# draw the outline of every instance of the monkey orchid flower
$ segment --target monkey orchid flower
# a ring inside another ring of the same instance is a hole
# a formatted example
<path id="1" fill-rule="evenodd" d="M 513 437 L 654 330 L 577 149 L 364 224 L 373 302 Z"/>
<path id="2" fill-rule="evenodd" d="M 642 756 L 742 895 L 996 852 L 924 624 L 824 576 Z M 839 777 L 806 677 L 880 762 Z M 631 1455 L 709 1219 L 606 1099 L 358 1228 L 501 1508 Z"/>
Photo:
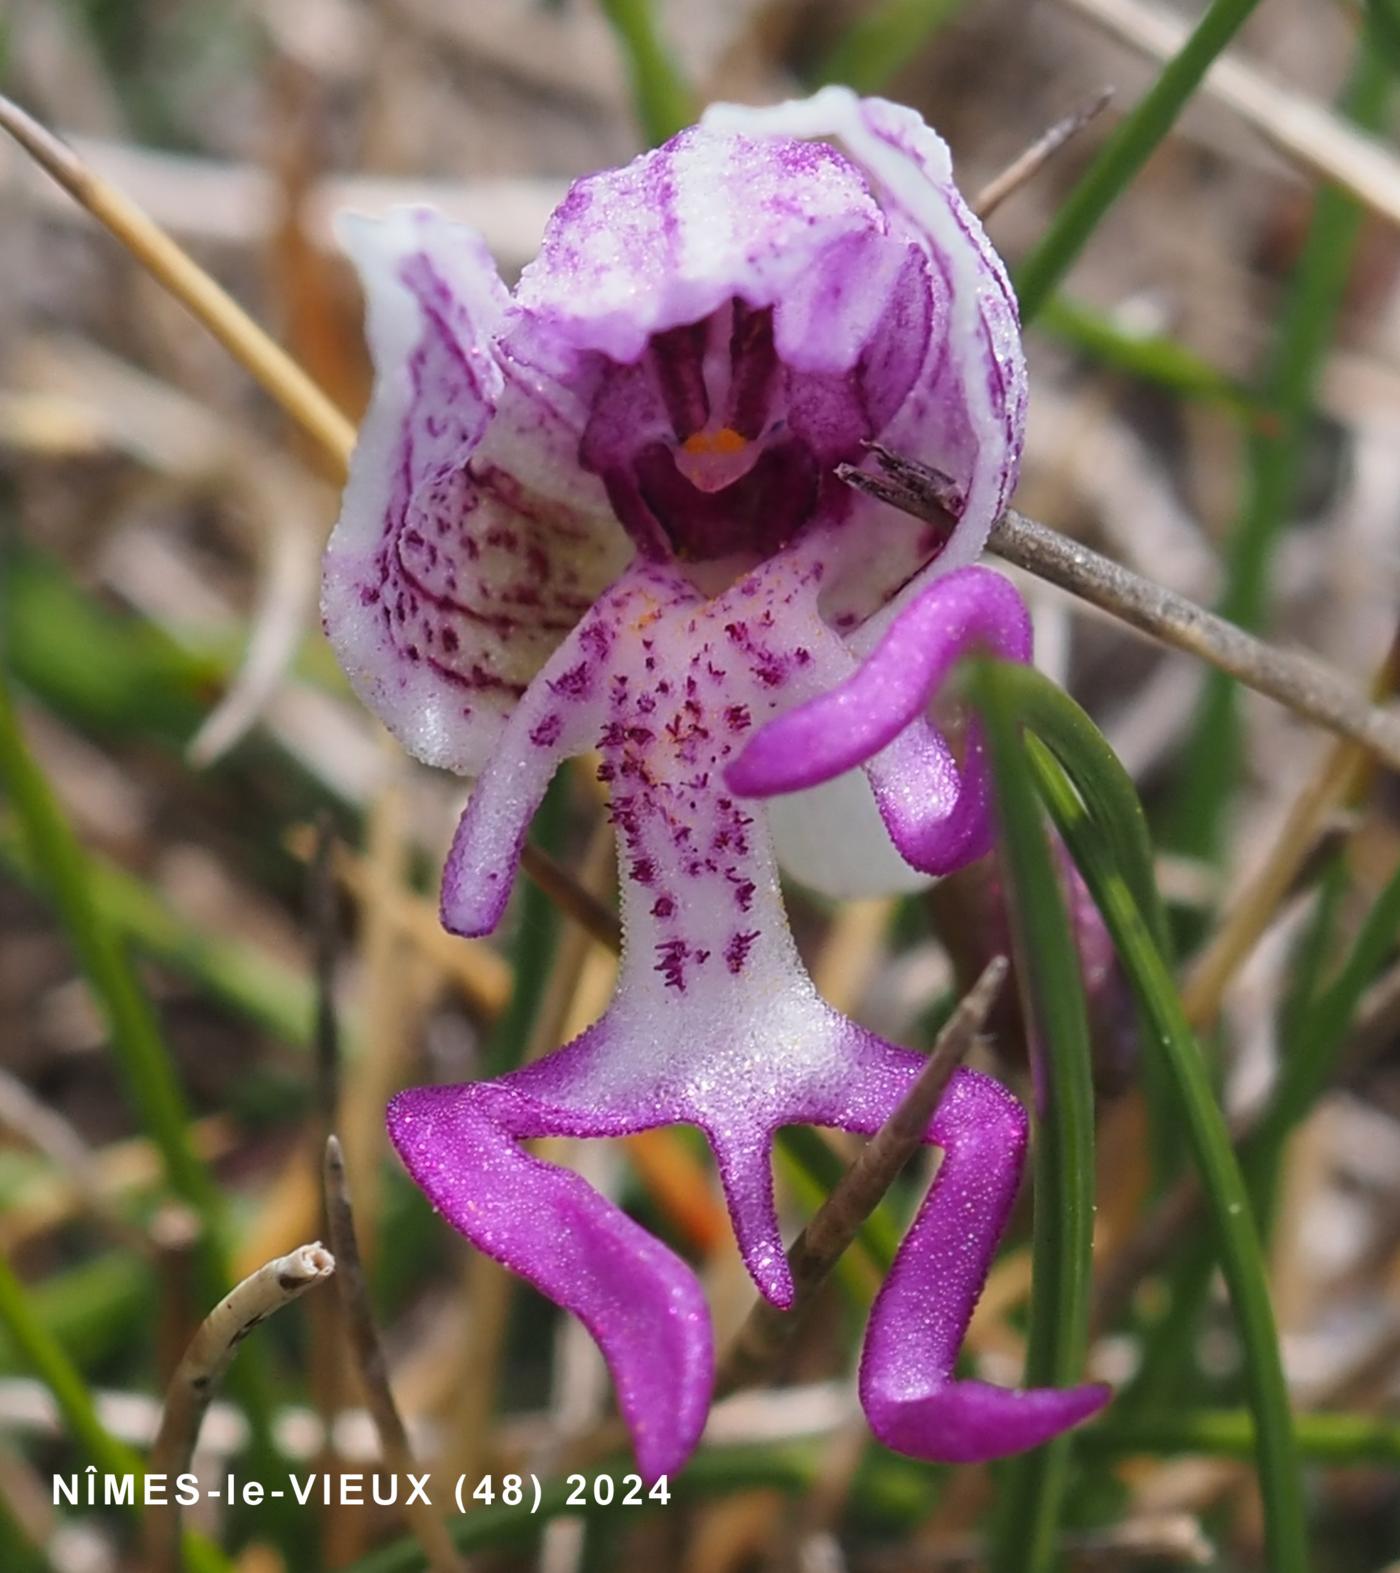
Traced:
<path id="1" fill-rule="evenodd" d="M 361 698 L 418 758 L 477 778 L 442 879 L 442 921 L 458 935 L 487 935 L 502 917 L 531 818 L 561 760 L 596 748 L 616 831 L 626 940 L 616 996 L 599 1022 L 552 1055 L 493 1081 L 404 1091 L 388 1111 L 391 1138 L 417 1183 L 461 1234 L 581 1319 L 602 1347 L 647 1477 L 677 1471 L 698 1441 L 710 1403 L 714 1361 L 710 1317 L 693 1271 L 577 1175 L 531 1156 L 521 1144 L 542 1136 L 611 1137 L 681 1121 L 709 1137 L 742 1255 L 761 1293 L 780 1307 L 792 1298 L 769 1161 L 775 1128 L 799 1122 L 873 1133 L 895 1108 L 923 1061 L 848 1021 L 819 998 L 798 957 L 780 898 L 778 865 L 833 895 L 897 887 L 978 858 L 989 846 L 988 782 L 975 735 L 958 762 L 927 717 L 932 694 L 969 646 L 1028 660 L 1029 622 L 1013 587 L 973 561 L 1016 478 L 1026 389 L 1016 310 L 1002 266 L 952 183 L 947 146 L 911 111 L 831 87 L 811 99 L 761 110 L 719 105 L 659 150 L 572 185 L 513 294 L 503 286 L 479 236 L 424 210 L 345 225 L 363 279 L 377 380 L 324 571 L 324 623 Z M 1096 1411 L 1105 1389 L 1012 1391 L 954 1376 L 955 1358 L 1017 1190 L 1027 1137 L 1023 1110 L 994 1080 L 965 1069 L 954 1076 L 926 1132 L 943 1162 L 871 1314 L 859 1390 L 874 1433 L 891 1448 L 928 1459 L 975 1461 L 1036 1445 Z M 963 506 L 951 535 L 933 533 L 843 485 L 832 472 L 875 438 L 935 463 L 959 488 Z"/>

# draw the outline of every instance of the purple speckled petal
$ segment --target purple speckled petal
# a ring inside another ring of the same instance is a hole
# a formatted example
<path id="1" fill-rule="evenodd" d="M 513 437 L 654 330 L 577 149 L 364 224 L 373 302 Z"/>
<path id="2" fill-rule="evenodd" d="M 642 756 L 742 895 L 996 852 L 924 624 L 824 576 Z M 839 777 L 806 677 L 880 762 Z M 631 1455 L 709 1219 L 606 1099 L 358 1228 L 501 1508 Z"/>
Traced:
<path id="1" fill-rule="evenodd" d="M 524 269 L 515 298 L 521 307 L 580 350 L 599 351 L 621 365 L 637 361 L 653 335 L 703 320 L 737 295 L 753 307 L 785 302 L 822 253 L 861 239 L 867 267 L 881 251 L 886 222 L 853 166 L 828 146 L 720 133 L 704 124 L 687 129 L 661 147 L 621 167 L 576 181 L 548 224 L 539 256 Z M 836 331 L 794 342 L 801 370 L 826 370 L 849 367 L 864 340 L 856 321 L 848 332 L 838 322 Z M 868 332 L 879 274 L 862 298 L 852 298 L 847 307 Z M 889 244 L 896 271 L 904 246 Z"/>
<path id="2" fill-rule="evenodd" d="M 1026 1141 L 1026 1119 L 1019 1105 L 999 1084 L 974 1072 L 958 1071 L 942 1099 L 930 1127 L 930 1139 L 945 1150 L 943 1163 L 873 1307 L 860 1370 L 860 1397 L 875 1436 L 896 1451 L 940 1462 L 977 1462 L 1034 1447 L 1096 1413 L 1112 1395 L 1106 1385 L 1088 1384 L 1069 1389 L 1005 1390 L 980 1381 L 952 1379 L 958 1349 L 987 1276 L 995 1248 L 1015 1198 Z"/>
<path id="3" fill-rule="evenodd" d="M 512 360 L 498 363 L 493 342 L 509 316 L 509 301 L 479 235 L 430 211 L 404 209 L 383 220 L 354 219 L 341 232 L 363 278 L 376 379 L 373 400 L 360 433 L 340 518 L 325 557 L 322 610 L 326 632 L 357 692 L 414 754 L 431 763 L 474 774 L 488 756 L 505 718 L 531 677 L 625 559 L 625 539 L 595 482 L 572 461 L 578 440 L 546 397 L 547 379 Z M 570 486 L 559 476 L 561 445 Z"/>
<path id="4" fill-rule="evenodd" d="M 708 1409 L 713 1379 L 713 1337 L 708 1309 L 696 1276 L 678 1257 L 575 1174 L 527 1155 L 518 1143 L 571 1124 L 566 1114 L 515 1093 L 500 1083 L 411 1089 L 394 1098 L 388 1113 L 389 1132 L 409 1172 L 451 1224 L 478 1247 L 582 1320 L 601 1347 L 616 1385 L 620 1408 L 633 1434 L 638 1462 L 648 1481 L 679 1469 L 698 1441 Z M 639 1126 L 604 1119 L 584 1128 L 587 1134 L 617 1135 Z"/>
<path id="5" fill-rule="evenodd" d="M 1001 266 L 952 184 L 946 148 L 911 112 L 833 88 L 804 103 L 754 111 L 722 105 L 661 149 L 574 186 L 551 220 L 540 255 L 508 298 L 476 236 L 420 211 L 350 233 L 366 284 L 377 382 L 325 573 L 325 625 L 360 694 L 419 757 L 479 776 L 443 873 L 443 922 L 463 935 L 488 933 L 506 905 L 530 819 L 561 760 L 596 748 L 617 839 L 625 944 L 615 996 L 600 1021 L 567 1046 L 494 1082 L 405 1092 L 390 1108 L 390 1135 L 416 1180 L 463 1235 L 581 1318 L 604 1350 L 647 1477 L 678 1470 L 700 1436 L 713 1378 L 712 1332 L 697 1280 L 680 1260 L 575 1175 L 529 1156 L 521 1144 L 542 1136 L 601 1137 L 687 1122 L 709 1138 L 745 1264 L 769 1301 L 792 1301 L 770 1163 L 775 1130 L 802 1121 L 869 1133 L 886 1121 L 923 1063 L 845 1020 L 817 996 L 786 924 L 764 796 L 789 794 L 777 809 L 841 816 L 845 852 L 874 831 L 918 870 L 941 872 L 979 854 L 988 837 L 986 769 L 974 731 L 959 762 L 928 718 L 929 702 L 957 658 L 974 645 L 1026 660 L 1030 625 L 1010 584 L 968 566 L 1016 477 L 1025 389 L 1013 302 Z M 1102 1390 L 1014 1393 L 952 1378 L 956 1356 L 1015 1194 L 1025 1147 L 1025 1117 L 995 1082 L 959 1071 L 929 1125 L 945 1159 L 872 1313 L 860 1389 L 877 1436 L 920 1457 L 973 1460 L 1031 1446 L 1093 1412 Z M 876 437 L 939 466 L 966 498 L 950 542 L 840 485 L 832 469 Z M 830 885 L 860 884 L 879 860 L 834 854 L 817 846 Z"/>
<path id="6" fill-rule="evenodd" d="M 863 764 L 882 819 L 895 848 L 912 868 L 936 876 L 960 867 L 989 851 L 992 833 L 985 759 L 979 727 L 970 726 L 961 768 L 941 736 L 922 719 L 955 662 L 975 648 L 1012 660 L 1030 660 L 1031 625 L 1020 595 L 1007 579 L 975 566 L 933 579 L 892 623 L 876 647 L 849 677 L 761 728 L 725 773 L 730 787 L 745 796 L 765 796 L 811 788 Z"/>
<path id="7" fill-rule="evenodd" d="M 499 921 L 513 886 L 528 829 L 559 762 L 592 746 L 606 711 L 606 695 L 600 665 L 615 635 L 604 598 L 555 651 L 503 725 L 492 757 L 478 780 L 459 823 L 444 868 L 440 903 L 443 925 L 451 932 L 474 938 L 492 932 Z"/>
<path id="8" fill-rule="evenodd" d="M 915 112 L 884 100 L 858 97 L 846 87 L 830 86 L 809 99 L 760 108 L 718 103 L 705 112 L 703 127 L 750 136 L 834 138 L 865 172 L 887 217 L 890 235 L 915 243 L 926 257 L 932 283 L 934 320 L 911 390 L 877 433 L 887 446 L 924 459 L 953 477 L 966 496 L 966 507 L 947 545 L 882 504 L 863 498 L 852 504 L 851 535 L 862 543 L 824 593 L 824 611 L 837 627 L 849 627 L 869 615 L 936 553 L 935 571 L 943 572 L 973 561 L 1015 483 L 1023 437 L 1027 386 L 1015 301 L 1000 260 L 953 182 L 948 146 Z"/>

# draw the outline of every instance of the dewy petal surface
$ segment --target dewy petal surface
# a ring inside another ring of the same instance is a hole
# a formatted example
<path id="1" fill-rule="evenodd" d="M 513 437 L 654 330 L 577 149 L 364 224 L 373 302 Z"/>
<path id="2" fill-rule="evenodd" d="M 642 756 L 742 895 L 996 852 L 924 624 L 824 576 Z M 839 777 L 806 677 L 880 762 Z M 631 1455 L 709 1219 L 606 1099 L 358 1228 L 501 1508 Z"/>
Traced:
<path id="1" fill-rule="evenodd" d="M 1007 580 L 987 569 L 972 566 L 932 580 L 904 608 L 866 659 L 817 697 L 787 711 L 758 731 L 725 773 L 729 785 L 743 796 L 764 796 L 812 788 L 863 765 L 878 809 L 895 847 L 913 868 L 932 874 L 947 873 L 989 850 L 991 828 L 985 763 L 979 729 L 971 726 L 961 767 L 941 736 L 922 719 L 956 661 L 978 649 L 1018 662 L 1030 659 L 1031 623 L 1017 591 Z"/>
<path id="2" fill-rule="evenodd" d="M 817 811 L 842 848 L 804 842 L 819 888 L 858 889 L 882 856 L 904 885 L 977 856 L 989 834 L 984 771 L 974 730 L 960 759 L 928 718 L 936 690 L 969 647 L 1028 657 L 1025 610 L 1006 581 L 968 564 L 1015 479 L 1025 389 L 1013 305 L 1001 267 L 953 186 L 944 144 L 910 113 L 836 89 L 766 111 L 722 106 L 661 149 L 572 187 L 511 298 L 473 235 L 420 212 L 359 229 L 353 241 L 369 296 L 377 388 L 326 567 L 326 626 L 359 691 L 418 756 L 479 775 L 444 868 L 441 915 L 451 931 L 482 936 L 502 919 L 531 819 L 561 762 L 595 749 L 616 835 L 625 940 L 616 993 L 600 1020 L 566 1046 L 495 1081 L 404 1092 L 390 1109 L 390 1136 L 417 1181 L 458 1231 L 584 1321 L 605 1354 L 646 1475 L 681 1467 L 702 1431 L 714 1372 L 710 1319 L 691 1269 L 581 1179 L 525 1151 L 539 1136 L 604 1137 L 688 1122 L 709 1139 L 744 1262 L 760 1292 L 779 1307 L 793 1299 L 770 1167 L 774 1131 L 795 1122 L 873 1133 L 896 1108 L 924 1062 L 848 1021 L 817 995 L 786 923 L 765 797 L 786 793 L 780 816 Z M 1032 1445 L 1092 1411 L 1102 1392 L 1018 1393 L 954 1379 L 956 1357 L 1024 1165 L 1025 1115 L 997 1083 L 957 1072 L 925 1135 L 945 1156 L 872 1314 L 860 1389 L 877 1436 L 922 1458 L 982 1458 Z M 950 542 L 858 497 L 833 474 L 879 437 L 948 472 L 966 501 Z M 804 845 L 779 823 L 778 848 Z"/>
<path id="3" fill-rule="evenodd" d="M 576 181 L 549 222 L 539 255 L 523 272 L 515 299 L 530 315 L 552 324 L 562 340 L 581 350 L 599 351 L 617 364 L 635 363 L 654 334 L 704 319 L 736 295 L 755 307 L 789 299 L 820 253 L 862 240 L 874 255 L 886 221 L 853 166 L 825 144 L 725 134 L 697 125 L 627 165 Z M 843 349 L 807 341 L 803 370 L 831 369 Z M 872 297 L 850 303 L 850 310 L 867 318 Z M 852 329 L 842 336 L 856 350 L 864 340 Z"/>
<path id="4" fill-rule="evenodd" d="M 499 735 L 501 724 L 539 666 L 625 559 L 625 539 L 601 498 L 569 465 L 570 490 L 558 485 L 558 448 L 571 455 L 578 439 L 553 403 L 547 377 L 514 361 L 499 364 L 493 344 L 511 312 L 508 298 L 479 235 L 430 211 L 404 209 L 381 221 L 357 219 L 343 225 L 342 236 L 362 276 L 376 378 L 371 405 L 361 429 L 340 517 L 325 556 L 322 610 L 328 637 L 359 695 L 419 759 L 465 773 L 479 771 Z"/>
<path id="5" fill-rule="evenodd" d="M 810 98 L 762 108 L 716 103 L 705 112 L 703 126 L 750 135 L 834 138 L 866 174 L 887 217 L 890 233 L 916 244 L 928 260 L 933 282 L 935 324 L 909 395 L 881 429 L 881 442 L 932 463 L 955 479 L 966 500 L 958 525 L 944 546 L 880 503 L 861 498 L 852 509 L 865 548 L 860 561 L 825 590 L 825 613 L 839 626 L 853 626 L 871 614 L 933 557 L 935 573 L 973 562 L 1014 486 L 1023 439 L 1027 385 L 1015 303 L 1002 263 L 954 184 L 947 144 L 911 110 L 879 99 L 862 99 L 845 87 L 829 86 Z"/>

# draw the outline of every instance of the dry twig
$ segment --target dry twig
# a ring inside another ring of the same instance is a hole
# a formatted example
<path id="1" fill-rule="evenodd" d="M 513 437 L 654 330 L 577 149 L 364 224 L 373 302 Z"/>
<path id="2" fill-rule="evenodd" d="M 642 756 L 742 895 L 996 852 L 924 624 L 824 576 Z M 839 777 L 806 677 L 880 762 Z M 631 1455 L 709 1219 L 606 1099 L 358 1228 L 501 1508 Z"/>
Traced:
<path id="1" fill-rule="evenodd" d="M 369 1301 L 369 1295 L 356 1238 L 351 1201 L 339 1141 L 333 1133 L 326 1140 L 324 1160 L 325 1205 L 331 1244 L 338 1270 L 334 1282 L 362 1387 L 382 1446 L 385 1461 L 397 1476 L 406 1477 L 413 1473 L 416 1460 L 390 1386 L 385 1359 Z M 421 1543 L 433 1573 L 462 1573 L 464 1566 L 442 1521 L 430 1505 L 411 1497 L 405 1511 L 411 1528 Z"/>
<path id="2" fill-rule="evenodd" d="M 1001 558 L 1068 591 L 1167 645 L 1204 660 L 1248 686 L 1314 722 L 1363 745 L 1389 765 L 1400 769 L 1400 713 L 1371 704 L 1349 680 L 1314 658 L 1274 647 L 1170 590 L 1145 579 L 1087 547 L 1009 508 L 992 527 L 987 548 Z M 884 473 L 874 474 L 843 463 L 836 473 L 851 486 L 928 523 L 951 527 L 950 507 L 958 506 L 947 478 L 931 468 L 871 445 Z"/>
<path id="3" fill-rule="evenodd" d="M 172 1480 L 187 1469 L 205 1411 L 240 1342 L 264 1320 L 334 1273 L 334 1256 L 316 1241 L 270 1262 L 240 1283 L 209 1313 L 191 1341 L 171 1380 L 150 1457 L 149 1472 Z M 179 1509 L 173 1496 L 168 1506 L 150 1515 L 148 1549 L 151 1566 L 161 1570 L 178 1568 Z"/>
<path id="4" fill-rule="evenodd" d="M 348 462 L 355 438 L 354 427 L 296 364 L 201 267 L 124 195 L 89 171 L 71 149 L 9 99 L 0 97 L 0 126 L 93 216 L 108 229 L 129 252 L 216 337 L 229 353 L 344 467 Z"/>
<path id="5" fill-rule="evenodd" d="M 1216 60 L 1204 79 L 1202 94 L 1227 106 L 1288 159 L 1321 178 L 1344 189 L 1390 224 L 1400 224 L 1400 159 L 1381 142 L 1350 125 L 1321 103 L 1276 81 L 1229 52 Z M 1164 63 L 1180 52 L 1192 25 L 1163 8 L 1137 0 L 1064 0 L 1071 8 L 1152 62 Z"/>
<path id="6" fill-rule="evenodd" d="M 1032 179 L 1059 150 L 1098 116 L 1113 98 L 1115 90 L 1106 86 L 1095 96 L 1051 126 L 1012 162 L 977 193 L 970 206 L 983 221 L 1011 195 Z"/>
<path id="7" fill-rule="evenodd" d="M 1370 756 L 1357 742 L 1346 740 L 1334 743 L 1296 799 L 1266 861 L 1243 888 L 1190 970 L 1182 996 L 1186 1016 L 1197 1029 L 1207 1029 L 1216 1017 L 1231 979 L 1256 945 L 1313 851 L 1319 830 L 1329 812 L 1349 798 L 1365 778 Z M 1400 666 L 1400 638 L 1399 634 L 1373 680 L 1372 693 L 1378 699 L 1393 691 Z"/>
<path id="8" fill-rule="evenodd" d="M 872 1137 L 787 1252 L 795 1290 L 792 1307 L 782 1312 L 763 1300 L 755 1305 L 720 1363 L 715 1392 L 720 1397 L 761 1378 L 781 1352 L 831 1270 L 907 1162 L 920 1147 L 939 1099 L 981 1028 L 1006 976 L 1006 958 L 995 956 L 949 1018 L 919 1076 L 885 1125 Z"/>

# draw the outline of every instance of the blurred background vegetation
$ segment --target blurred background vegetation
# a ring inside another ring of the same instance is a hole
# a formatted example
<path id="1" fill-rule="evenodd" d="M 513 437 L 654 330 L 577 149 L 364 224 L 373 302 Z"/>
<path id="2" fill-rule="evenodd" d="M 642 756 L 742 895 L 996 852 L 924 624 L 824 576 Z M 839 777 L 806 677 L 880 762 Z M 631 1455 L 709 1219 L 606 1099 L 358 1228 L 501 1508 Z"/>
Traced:
<path id="1" fill-rule="evenodd" d="M 472 1567 L 566 1573 L 651 1566 L 681 1573 L 1150 1566 L 1372 1573 L 1400 1562 L 1400 803 L 1393 778 L 1293 715 L 1027 576 L 1042 667 L 1093 715 L 1145 803 L 1154 846 L 1131 870 L 1098 847 L 1155 935 L 1083 967 L 1097 1131 L 1037 1130 L 1041 1207 L 1023 1204 L 967 1343 L 970 1368 L 1001 1383 L 1068 1361 L 1120 1387 L 1109 1414 L 1045 1460 L 953 1470 L 911 1464 L 870 1443 L 850 1394 L 863 1314 L 928 1171 L 904 1175 L 829 1285 L 769 1386 L 728 1399 L 668 1506 L 557 1516 L 569 1467 L 620 1470 L 602 1367 L 586 1335 L 453 1236 L 390 1160 L 381 1111 L 400 1085 L 486 1075 L 555 1046 L 598 1014 L 611 982 L 612 953 L 538 884 L 523 884 L 498 940 L 451 941 L 436 927 L 435 877 L 464 789 L 407 763 L 352 700 L 315 627 L 317 556 L 338 506 L 335 465 L 83 210 L 9 144 L 0 149 L 0 1244 L 0 1570 L 153 1567 L 133 1514 L 53 1506 L 49 1477 L 145 1453 L 187 1338 L 229 1284 L 324 1231 L 319 1165 L 328 1127 L 341 1134 L 371 1302 L 418 1465 L 441 1479 L 527 1470 L 548 1484 L 541 1516 L 496 1500 L 451 1526 Z M 1393 0 L 1215 0 L 771 0 L 7 0 L 0 19 L 4 88 L 177 239 L 354 415 L 368 388 L 356 286 L 329 239 L 333 212 L 427 198 L 479 227 L 513 278 L 568 181 L 667 135 L 710 98 L 773 99 L 837 79 L 914 104 L 951 142 L 962 189 L 974 194 L 1053 124 L 1113 84 L 1115 101 L 988 219 L 1026 299 L 1034 397 L 1020 508 L 1157 581 L 1389 694 L 1400 568 L 1400 159 L 1392 136 L 1400 22 Z M 1004 869 L 977 868 L 916 899 L 831 906 L 794 889 L 793 923 L 823 993 L 883 1034 L 924 1049 L 979 965 L 1015 931 L 1028 1008 L 1051 1052 L 1086 1019 L 1063 949 L 1062 889 L 1087 933 L 1090 894 L 1039 858 L 1032 779 L 1013 728 L 1002 735 L 1003 813 L 1033 829 Z M 372 1469 L 378 1445 L 338 1300 L 320 1287 L 245 1343 L 201 1434 L 201 1474 Z M 724 1342 L 752 1304 L 702 1144 L 674 1131 L 623 1144 L 549 1145 L 697 1264 Z M 424 1550 L 399 1508 L 213 1510 L 189 1513 L 188 1566 L 253 1572 L 421 1567 Z M 534 831 L 540 848 L 610 908 L 611 854 L 591 778 L 563 775 Z M 779 1152 L 780 1197 L 795 1229 L 851 1152 L 814 1136 Z M 977 1055 L 1028 1097 L 1026 1023 L 1008 1004 Z M 1075 1196 L 1096 1198 L 1092 1279 L 1072 1234 Z M 1225 55 L 1217 75 L 1162 66 L 1204 14 L 1191 67 Z M 988 677 L 983 702 L 1011 718 L 1014 698 Z"/>

